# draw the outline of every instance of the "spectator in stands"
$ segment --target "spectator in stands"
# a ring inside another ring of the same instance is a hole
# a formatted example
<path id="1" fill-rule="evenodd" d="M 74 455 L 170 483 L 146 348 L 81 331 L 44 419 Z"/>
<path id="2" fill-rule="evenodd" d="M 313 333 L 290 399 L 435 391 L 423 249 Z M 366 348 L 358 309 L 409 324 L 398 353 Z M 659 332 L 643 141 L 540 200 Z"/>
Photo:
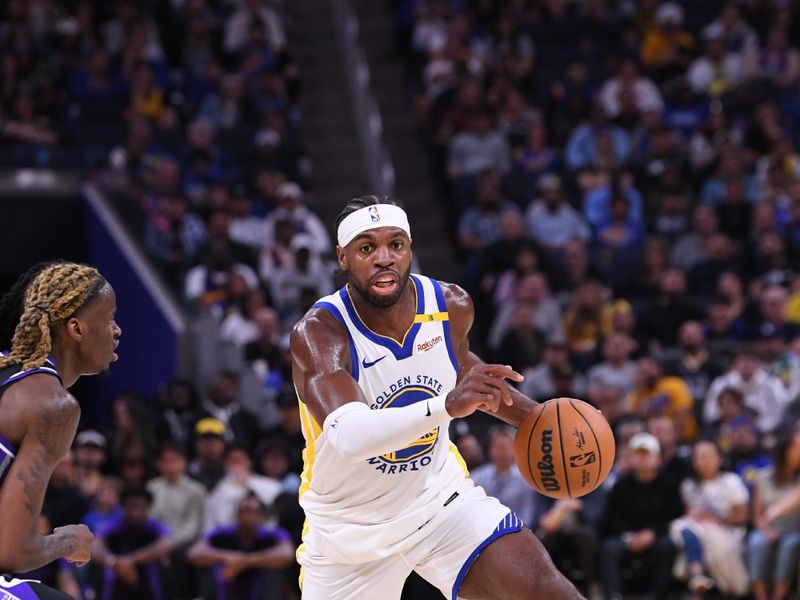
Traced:
<path id="1" fill-rule="evenodd" d="M 712 208 L 705 205 L 699 205 L 694 210 L 692 222 L 692 230 L 678 238 L 672 248 L 671 261 L 673 266 L 687 272 L 694 266 L 708 257 L 708 246 L 711 236 L 717 232 L 718 226 L 716 215 Z"/>
<path id="2" fill-rule="evenodd" d="M 216 527 L 233 525 L 235 521 L 235 509 L 239 502 L 249 493 L 254 493 L 265 506 L 271 506 L 275 499 L 281 492 L 281 486 L 275 479 L 253 473 L 253 460 L 245 446 L 228 446 L 225 457 L 225 463 L 226 475 L 211 491 L 206 499 L 203 530 L 207 532 Z"/>
<path id="3" fill-rule="evenodd" d="M 333 292 L 333 282 L 331 274 L 334 270 L 331 264 L 320 256 L 315 241 L 307 234 L 301 233 L 294 236 L 290 244 L 290 248 L 294 253 L 293 261 L 289 264 L 277 268 L 270 279 L 270 294 L 276 309 L 285 319 L 299 308 L 302 303 L 302 296 L 311 289 L 315 300 Z M 303 307 L 303 312 L 309 307 Z"/>
<path id="4" fill-rule="evenodd" d="M 653 303 L 642 315 L 640 322 L 640 326 L 643 333 L 656 342 L 663 348 L 672 348 L 677 346 L 680 327 L 685 322 L 691 320 L 700 320 L 703 316 L 703 312 L 687 294 L 687 281 L 684 273 L 677 269 L 668 269 L 663 273 L 660 283 L 660 293 Z"/>
<path id="5" fill-rule="evenodd" d="M 588 241 L 590 235 L 589 228 L 580 214 L 569 205 L 564 195 L 560 178 L 555 175 L 544 175 L 539 179 L 538 187 L 542 197 L 531 202 L 527 210 L 525 219 L 528 232 L 536 243 L 551 252 L 560 252 L 566 244 L 574 240 Z"/>
<path id="6" fill-rule="evenodd" d="M 98 491 L 93 500 L 91 508 L 82 520 L 90 529 L 95 535 L 104 530 L 112 523 L 117 521 L 122 515 L 122 508 L 120 504 L 120 493 L 122 488 L 120 480 L 114 477 L 105 477 L 102 482 Z"/>
<path id="7" fill-rule="evenodd" d="M 281 586 L 280 578 L 275 576 L 278 570 L 290 564 L 294 559 L 294 547 L 288 532 L 265 524 L 266 510 L 255 494 L 249 492 L 231 508 L 236 512 L 236 523 L 215 528 L 209 532 L 190 549 L 189 558 L 196 567 L 212 567 L 214 586 L 204 592 L 204 597 L 213 597 L 217 600 L 236 600 L 262 597 L 264 590 Z"/>
<path id="8" fill-rule="evenodd" d="M 596 527 L 604 502 L 606 493 L 605 489 L 601 488 L 579 499 L 573 498 L 555 500 L 541 496 L 536 499 L 540 506 L 537 532 L 549 554 L 559 570 L 572 576 L 571 579 L 580 574 L 583 591 L 588 597 L 599 596 L 597 566 L 598 544 Z"/>
<path id="9" fill-rule="evenodd" d="M 684 15 L 682 7 L 675 2 L 670 1 L 660 5 L 655 13 L 653 21 L 654 27 L 645 34 L 641 48 L 641 58 L 644 66 L 654 71 L 656 80 L 660 82 L 666 81 L 677 75 L 682 75 L 684 70 L 688 66 L 694 52 L 694 38 L 690 33 L 682 28 L 684 21 Z"/>
<path id="10" fill-rule="evenodd" d="M 609 218 L 600 220 L 596 225 L 592 246 L 592 252 L 595 262 L 603 277 L 613 288 L 628 285 L 640 265 L 645 233 L 642 223 L 632 218 L 630 208 L 630 201 L 623 195 L 616 195 L 610 200 Z"/>
<path id="11" fill-rule="evenodd" d="M 129 487 L 122 490 L 121 499 L 123 510 L 122 518 L 103 532 L 95 541 L 93 552 L 93 560 L 104 566 L 106 574 L 103 589 L 103 597 L 112 600 L 121 600 L 132 597 L 153 600 L 163 597 L 159 577 L 159 561 L 169 555 L 173 549 L 175 543 L 166 526 L 154 519 L 147 517 L 152 501 L 151 494 L 144 487 Z"/>
<path id="12" fill-rule="evenodd" d="M 546 125 L 541 118 L 534 120 L 528 130 L 525 142 L 516 152 L 514 164 L 516 168 L 521 170 L 530 177 L 543 177 L 557 169 L 560 164 L 560 156 L 554 147 L 548 142 Z M 528 177 L 522 180 L 529 181 Z"/>
<path id="13" fill-rule="evenodd" d="M 190 381 L 179 378 L 173 378 L 160 385 L 158 396 L 162 420 L 156 425 L 157 438 L 162 441 L 170 440 L 187 450 L 193 424 L 192 419 L 198 403 L 196 390 Z"/>
<path id="14" fill-rule="evenodd" d="M 510 150 L 507 140 L 496 128 L 494 122 L 494 115 L 487 109 L 479 109 L 469 116 L 469 128 L 454 135 L 448 143 L 448 156 L 447 171 L 450 178 L 467 184 L 469 179 L 475 177 L 488 170 L 503 174 L 510 169 Z"/>
<path id="15" fill-rule="evenodd" d="M 614 168 L 619 168 L 628 160 L 630 153 L 630 141 L 623 129 L 608 122 L 601 105 L 595 103 L 591 109 L 590 119 L 574 128 L 568 138 L 565 150 L 565 157 L 567 166 L 574 171 L 590 168 L 594 166 Z"/>
<path id="16" fill-rule="evenodd" d="M 631 411 L 646 419 L 661 416 L 665 416 L 673 420 L 680 439 L 686 442 L 694 439 L 698 432 L 698 427 L 693 414 L 693 401 L 689 390 L 684 381 L 677 377 L 664 376 L 661 364 L 650 356 L 639 359 L 637 363 L 638 369 L 634 388 L 628 396 L 628 405 Z"/>
<path id="17" fill-rule="evenodd" d="M 279 482 L 281 489 L 281 494 L 297 495 L 302 480 L 298 475 L 290 470 L 291 466 L 289 450 L 282 442 L 263 440 L 256 447 L 257 464 L 259 474 Z"/>
<path id="18" fill-rule="evenodd" d="M 547 339 L 554 337 L 563 337 L 562 318 L 558 304 L 551 296 L 545 277 L 539 273 L 531 273 L 521 278 L 518 283 L 513 298 L 500 305 L 489 335 L 489 345 L 491 349 L 496 350 L 500 349 L 504 338 L 520 321 L 517 309 L 521 306 L 525 306 L 530 310 L 524 320 L 535 327 L 537 331 Z"/>
<path id="19" fill-rule="evenodd" d="M 726 454 L 727 462 L 733 472 L 740 476 L 748 488 L 752 488 L 762 473 L 773 464 L 772 457 L 764 449 L 762 437 L 772 444 L 775 440 L 770 436 L 760 436 L 758 429 L 751 416 L 741 416 L 731 420 L 728 432 L 729 441 L 727 443 L 729 449 Z"/>
<path id="20" fill-rule="evenodd" d="M 788 299 L 788 294 L 786 289 L 779 285 L 773 285 L 764 290 L 760 296 L 760 315 L 754 326 L 753 338 L 757 338 L 764 334 L 771 335 L 777 335 L 788 341 L 800 335 L 800 324 L 788 321 L 786 314 L 786 307 Z"/>
<path id="21" fill-rule="evenodd" d="M 705 44 L 704 53 L 692 62 L 687 72 L 687 79 L 692 90 L 695 94 L 716 98 L 733 90 L 745 80 L 745 65 L 741 56 L 727 50 L 724 39 L 724 30 L 720 24 L 714 24 L 706 29 L 703 34 Z"/>
<path id="22" fill-rule="evenodd" d="M 289 221 L 294 227 L 295 233 L 305 233 L 313 245 L 313 249 L 322 256 L 332 249 L 330 238 L 327 229 L 316 214 L 311 211 L 303 202 L 303 192 L 299 185 L 293 182 L 284 182 L 277 187 L 276 195 L 279 205 L 269 215 L 266 222 L 264 246 L 268 248 L 272 246 L 277 238 L 277 223 L 281 221 Z"/>
<path id="23" fill-rule="evenodd" d="M 194 449 L 195 457 L 189 465 L 188 470 L 188 475 L 200 483 L 210 492 L 225 475 L 224 457 L 226 449 L 226 429 L 224 423 L 215 418 L 207 417 L 197 421 L 193 428 L 194 436 Z"/>
<path id="24" fill-rule="evenodd" d="M 186 299 L 199 308 L 205 308 L 220 312 L 224 309 L 226 297 L 226 287 L 231 277 L 235 274 L 243 278 L 248 288 L 253 289 L 258 288 L 258 278 L 249 266 L 234 261 L 229 245 L 223 240 L 209 240 L 208 253 L 204 261 L 191 269 L 186 276 L 184 291 Z"/>
<path id="25" fill-rule="evenodd" d="M 625 394 L 617 387 L 605 385 L 607 386 L 591 387 L 588 392 L 588 397 L 592 404 L 598 408 L 613 429 L 623 416 L 628 414 Z"/>
<path id="26" fill-rule="evenodd" d="M 166 525 L 172 533 L 175 547 L 166 566 L 163 580 L 166 597 L 189 597 L 190 577 L 185 556 L 189 545 L 199 538 L 203 531 L 204 506 L 206 491 L 203 486 L 186 475 L 187 461 L 184 450 L 176 444 L 168 443 L 161 447 L 156 464 L 160 476 L 148 482 L 147 487 L 153 499 L 150 511 L 150 517 Z"/>
<path id="27" fill-rule="evenodd" d="M 514 457 L 514 443 L 515 431 L 509 428 L 500 426 L 490 430 L 488 452 L 490 462 L 472 471 L 470 476 L 476 484 L 483 487 L 489 494 L 493 494 L 512 510 L 526 523 L 534 524 L 536 513 L 536 494 L 525 481 L 517 468 Z"/>
<path id="28" fill-rule="evenodd" d="M 787 396 L 787 403 L 792 404 L 800 393 L 800 358 L 794 352 L 790 352 L 786 343 L 780 331 L 776 329 L 770 324 L 763 324 L 757 345 L 762 360 L 764 368 L 767 373 L 779 379 L 784 386 Z"/>
<path id="29" fill-rule="evenodd" d="M 622 563 L 635 556 L 646 562 L 652 596 L 657 600 L 666 598 L 672 569 L 674 547 L 668 535 L 669 523 L 681 514 L 682 507 L 678 489 L 660 474 L 660 447 L 655 437 L 644 431 L 633 436 L 628 444 L 630 450 L 631 470 L 620 477 L 610 490 L 600 525 L 600 530 L 603 536 L 600 559 L 606 599 L 622 598 Z"/>
<path id="30" fill-rule="evenodd" d="M 235 54 L 245 50 L 254 24 L 258 23 L 263 28 L 271 50 L 276 56 L 285 51 L 287 43 L 285 27 L 279 14 L 268 0 L 246 0 L 230 15 L 225 24 L 224 37 L 224 50 L 228 53 Z"/>
<path id="31" fill-rule="evenodd" d="M 785 30 L 777 26 L 768 31 L 763 47 L 749 64 L 749 75 L 758 79 L 753 84 L 766 84 L 774 86 L 779 92 L 784 94 L 797 82 L 800 75 L 800 53 L 794 45 L 790 45 L 790 40 Z"/>
<path id="32" fill-rule="evenodd" d="M 753 523 L 755 527 L 750 533 L 747 540 L 748 568 L 755 600 L 784 600 L 790 591 L 800 547 L 800 511 L 794 510 L 768 521 L 766 515 L 769 508 L 787 496 L 796 487 L 800 473 L 800 435 L 794 433 L 790 435 L 783 435 L 773 449 L 774 466 L 764 471 L 756 481 L 753 492 Z"/>
<path id="33" fill-rule="evenodd" d="M 665 416 L 659 416 L 648 420 L 646 429 L 658 440 L 661 451 L 661 472 L 664 478 L 672 482 L 675 486 L 679 486 L 683 480 L 691 474 L 691 467 L 689 459 L 689 447 L 681 442 L 679 438 L 679 433 L 673 420 Z"/>
<path id="34" fill-rule="evenodd" d="M 720 414 L 719 396 L 722 390 L 728 387 L 734 387 L 744 395 L 746 407 L 755 413 L 759 431 L 766 433 L 772 432 L 781 421 L 785 411 L 787 400 L 786 390 L 779 380 L 765 371 L 757 354 L 751 347 L 746 347 L 737 354 L 732 369 L 727 373 L 715 379 L 712 383 L 704 404 L 704 418 L 706 423 L 710 423 L 719 418 Z"/>
<path id="35" fill-rule="evenodd" d="M 103 482 L 103 475 L 101 471 L 107 460 L 105 436 L 94 430 L 85 430 L 76 436 L 74 453 L 76 473 L 82 495 L 87 498 L 93 498 L 98 494 Z"/>
<path id="36" fill-rule="evenodd" d="M 188 203 L 184 197 L 178 194 L 161 197 L 158 208 L 159 217 L 148 222 L 143 243 L 145 251 L 154 261 L 171 287 L 179 289 L 181 284 L 206 236 L 205 226 L 197 215 L 188 212 Z"/>
<path id="37" fill-rule="evenodd" d="M 731 430 L 738 418 L 749 418 L 749 413 L 746 406 L 743 394 L 736 387 L 725 387 L 718 394 L 719 416 L 712 422 L 706 424 L 703 430 L 703 438 L 714 441 L 723 453 L 729 454 L 731 447 Z"/>
<path id="38" fill-rule="evenodd" d="M 564 314 L 564 329 L 573 359 L 581 361 L 585 365 L 594 363 L 602 338 L 611 331 L 611 321 L 610 316 L 611 306 L 603 300 L 604 289 L 598 281 L 591 280 L 582 284 L 575 293 L 572 304 Z"/>
<path id="39" fill-rule="evenodd" d="M 642 208 L 643 204 L 641 195 L 633 185 L 633 181 L 628 173 L 621 172 L 607 183 L 602 183 L 589 189 L 583 199 L 583 215 L 593 229 L 610 222 L 612 217 L 611 203 L 616 199 L 621 197 L 627 199 L 629 204 L 627 216 L 631 223 L 638 226 L 643 224 Z"/>
<path id="40" fill-rule="evenodd" d="M 702 423 L 703 403 L 712 381 L 725 372 L 726 366 L 716 354 L 710 353 L 702 325 L 697 321 L 691 320 L 683 323 L 680 328 L 678 337 L 679 347 L 674 356 L 666 361 L 665 373 L 682 378 L 687 386 L 693 399 L 695 418 Z"/>
<path id="41" fill-rule="evenodd" d="M 520 387 L 521 392 L 538 401 L 543 401 L 555 396 L 556 386 L 553 375 L 559 369 L 563 371 L 569 364 L 569 343 L 564 339 L 555 337 L 548 340 L 544 350 L 542 362 L 535 368 L 526 370 L 523 374 L 525 378 Z M 573 376 L 572 384 L 576 397 L 582 397 L 587 389 L 587 384 L 583 375 L 578 373 Z"/>
<path id="42" fill-rule="evenodd" d="M 153 498 L 150 515 L 170 528 L 176 545 L 184 548 L 198 538 L 202 532 L 204 502 L 206 491 L 203 486 L 186 475 L 188 462 L 185 453 L 180 446 L 168 442 L 160 450 L 156 464 L 160 476 L 148 482 L 147 487 Z"/>
<path id="43" fill-rule="evenodd" d="M 588 371 L 588 383 L 591 389 L 597 389 L 605 387 L 613 387 L 618 389 L 622 394 L 626 395 L 634 388 L 637 371 L 636 363 L 629 358 L 634 348 L 634 342 L 625 333 L 610 333 L 603 341 L 603 355 L 605 360 L 592 367 Z"/>
<path id="44" fill-rule="evenodd" d="M 744 540 L 749 514 L 748 508 L 749 498 L 747 489 L 738 474 L 721 472 L 722 459 L 719 450 L 712 441 L 700 441 L 694 444 L 692 462 L 695 475 L 681 483 L 681 495 L 686 511 L 683 517 L 673 522 L 670 528 L 673 541 L 682 548 L 685 555 L 689 589 L 695 597 L 701 597 L 713 587 L 717 587 L 723 594 L 742 596 L 748 591 L 749 584 L 744 559 Z"/>
<path id="45" fill-rule="evenodd" d="M 623 91 L 630 92 L 633 96 L 633 100 L 639 112 L 652 111 L 661 111 L 663 107 L 663 100 L 657 87 L 650 79 L 640 74 L 636 61 L 632 59 L 627 59 L 622 62 L 615 77 L 608 79 L 599 92 L 599 99 L 607 116 L 612 119 L 617 117 L 621 111 L 620 96 Z"/>
<path id="46" fill-rule="evenodd" d="M 258 427 L 258 420 L 241 406 L 240 394 L 239 375 L 231 371 L 223 371 L 211 378 L 207 385 L 205 397 L 201 399 L 200 407 L 195 414 L 196 423 L 211 417 L 222 423 L 227 442 L 239 444 L 251 448 L 259 434 Z"/>
<path id="47" fill-rule="evenodd" d="M 80 489 L 76 471 L 74 454 L 71 450 L 54 469 L 44 498 L 42 512 L 48 516 L 53 527 L 59 527 L 71 523 L 79 522 L 89 509 L 90 499 L 83 495 Z"/>

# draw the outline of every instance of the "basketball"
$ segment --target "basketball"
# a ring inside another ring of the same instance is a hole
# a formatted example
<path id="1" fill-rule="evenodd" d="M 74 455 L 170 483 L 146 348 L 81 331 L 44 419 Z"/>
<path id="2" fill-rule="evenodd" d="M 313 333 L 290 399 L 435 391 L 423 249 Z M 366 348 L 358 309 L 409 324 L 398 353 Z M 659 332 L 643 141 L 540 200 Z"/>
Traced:
<path id="1" fill-rule="evenodd" d="M 536 407 L 520 424 L 515 439 L 515 458 L 520 471 L 529 484 L 541 494 L 558 499 L 580 497 L 594 490 L 605 480 L 614 462 L 615 454 L 615 444 L 612 431 L 607 421 L 598 410 L 586 402 L 572 398 L 561 397 L 549 400 Z"/>

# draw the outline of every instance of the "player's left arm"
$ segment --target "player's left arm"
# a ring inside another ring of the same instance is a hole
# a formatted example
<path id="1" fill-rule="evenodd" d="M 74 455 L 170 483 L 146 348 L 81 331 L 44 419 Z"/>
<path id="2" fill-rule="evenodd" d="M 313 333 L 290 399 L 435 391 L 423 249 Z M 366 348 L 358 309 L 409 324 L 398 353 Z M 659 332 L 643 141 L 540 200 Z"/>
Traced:
<path id="1" fill-rule="evenodd" d="M 469 349 L 469 333 L 474 320 L 474 306 L 469 294 L 458 285 L 441 282 L 449 315 L 450 330 L 453 348 L 459 367 L 458 381 L 474 366 L 486 363 Z M 486 411 L 509 424 L 517 427 L 522 421 L 535 407 L 538 403 L 521 393 L 512 386 L 505 384 L 509 390 L 513 403 L 509 405 L 501 403 L 495 412 Z"/>

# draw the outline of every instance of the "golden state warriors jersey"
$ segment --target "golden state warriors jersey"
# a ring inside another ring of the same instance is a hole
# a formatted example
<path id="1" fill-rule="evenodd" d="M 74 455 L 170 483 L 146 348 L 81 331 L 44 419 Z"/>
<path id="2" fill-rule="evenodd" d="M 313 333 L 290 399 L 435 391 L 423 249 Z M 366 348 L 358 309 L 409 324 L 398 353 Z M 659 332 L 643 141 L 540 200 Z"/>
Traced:
<path id="1" fill-rule="evenodd" d="M 300 552 L 310 550 L 337 563 L 360 563 L 399 553 L 415 544 L 421 529 L 444 505 L 467 476 L 466 466 L 451 441 L 446 427 L 438 427 L 404 447 L 354 464 L 344 459 L 331 447 L 301 398 L 300 407 L 303 432 L 306 441 L 300 498 L 307 520 Z M 401 343 L 371 331 L 359 317 L 347 286 L 313 305 L 327 310 L 347 329 L 353 375 L 373 411 L 404 406 L 449 393 L 456 384 L 458 366 L 451 339 L 447 308 L 440 282 L 419 275 L 411 275 L 409 282 L 416 294 L 416 317 Z"/>

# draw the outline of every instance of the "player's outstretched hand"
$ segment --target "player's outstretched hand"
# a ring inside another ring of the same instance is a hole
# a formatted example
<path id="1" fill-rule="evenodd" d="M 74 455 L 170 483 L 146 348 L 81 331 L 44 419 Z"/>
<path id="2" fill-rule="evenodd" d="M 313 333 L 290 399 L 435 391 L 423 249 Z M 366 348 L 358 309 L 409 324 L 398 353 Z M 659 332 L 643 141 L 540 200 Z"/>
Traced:
<path id="1" fill-rule="evenodd" d="M 63 556 L 69 562 L 81 566 L 85 565 L 90 559 L 90 555 L 92 544 L 94 539 L 94 535 L 86 525 L 82 524 L 76 525 L 68 525 L 54 529 L 53 535 L 63 536 L 70 540 L 70 551 Z"/>
<path id="2" fill-rule="evenodd" d="M 496 413 L 502 404 L 509 405 L 513 403 L 510 393 L 505 381 L 507 379 L 517 382 L 523 381 L 523 376 L 515 371 L 509 365 L 487 364 L 472 365 L 457 386 L 447 396 L 445 407 L 449 415 L 454 418 L 466 417 L 479 409 Z"/>

